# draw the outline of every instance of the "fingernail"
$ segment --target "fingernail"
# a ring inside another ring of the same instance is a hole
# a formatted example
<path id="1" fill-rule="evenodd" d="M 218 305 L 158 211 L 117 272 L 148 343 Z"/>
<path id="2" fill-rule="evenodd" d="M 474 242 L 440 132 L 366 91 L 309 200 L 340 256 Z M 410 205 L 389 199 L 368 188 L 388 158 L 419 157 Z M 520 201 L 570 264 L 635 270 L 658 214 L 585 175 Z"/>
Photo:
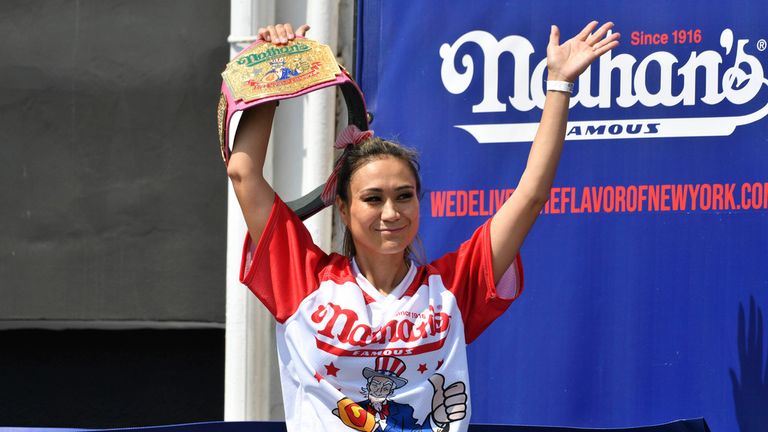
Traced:
<path id="1" fill-rule="evenodd" d="M 295 36 L 293 35 L 295 34 L 289 33 L 288 35 L 288 39 L 291 40 L 293 40 Z"/>
<path id="2" fill-rule="evenodd" d="M 285 37 L 281 37 L 280 41 L 283 43 L 287 43 L 288 41 Z"/>

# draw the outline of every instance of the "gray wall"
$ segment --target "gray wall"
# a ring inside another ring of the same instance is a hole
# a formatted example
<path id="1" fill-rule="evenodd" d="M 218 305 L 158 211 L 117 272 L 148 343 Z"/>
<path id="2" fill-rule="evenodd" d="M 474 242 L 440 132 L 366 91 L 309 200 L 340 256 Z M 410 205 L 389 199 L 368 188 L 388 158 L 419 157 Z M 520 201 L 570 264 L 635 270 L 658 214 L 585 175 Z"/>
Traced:
<path id="1" fill-rule="evenodd" d="M 229 2 L 217 0 L 150 0 L 0 1 L 0 191 L 0 321 L 33 324 L 38 320 L 87 321 L 176 321 L 200 323 L 224 323 L 224 285 L 226 202 L 226 177 L 217 146 L 215 112 L 220 82 L 219 74 L 228 57 Z"/>

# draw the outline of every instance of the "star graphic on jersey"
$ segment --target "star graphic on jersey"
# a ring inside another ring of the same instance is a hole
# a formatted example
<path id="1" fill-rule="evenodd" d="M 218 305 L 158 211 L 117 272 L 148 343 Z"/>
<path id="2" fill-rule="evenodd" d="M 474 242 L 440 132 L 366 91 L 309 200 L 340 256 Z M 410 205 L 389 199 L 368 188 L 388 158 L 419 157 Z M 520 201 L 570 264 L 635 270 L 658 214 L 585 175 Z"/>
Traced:
<path id="1" fill-rule="evenodd" d="M 315 372 L 314 377 L 319 383 L 323 378 L 324 377 L 317 372 Z"/>
<path id="2" fill-rule="evenodd" d="M 337 377 L 337 372 L 341 369 L 337 368 L 332 361 L 329 365 L 323 365 L 325 366 L 327 375 Z"/>
<path id="3" fill-rule="evenodd" d="M 419 367 L 416 369 L 422 374 L 428 370 L 426 364 L 419 364 Z"/>
<path id="4" fill-rule="evenodd" d="M 444 361 L 444 359 L 443 361 L 442 359 L 438 361 L 437 365 L 436 370 L 441 368 L 440 367 L 443 365 Z"/>

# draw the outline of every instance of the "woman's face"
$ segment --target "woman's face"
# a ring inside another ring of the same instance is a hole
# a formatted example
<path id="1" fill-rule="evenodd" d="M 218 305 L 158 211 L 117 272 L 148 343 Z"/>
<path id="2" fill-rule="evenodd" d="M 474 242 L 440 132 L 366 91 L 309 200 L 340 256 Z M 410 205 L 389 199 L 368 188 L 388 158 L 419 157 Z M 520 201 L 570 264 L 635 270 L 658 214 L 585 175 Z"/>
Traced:
<path id="1" fill-rule="evenodd" d="M 366 163 L 354 172 L 350 180 L 349 203 L 339 202 L 340 213 L 352 236 L 357 254 L 373 255 L 380 254 L 402 254 L 411 243 L 417 234 L 419 225 L 419 203 L 416 187 L 416 180 L 407 162 L 388 156 Z"/>

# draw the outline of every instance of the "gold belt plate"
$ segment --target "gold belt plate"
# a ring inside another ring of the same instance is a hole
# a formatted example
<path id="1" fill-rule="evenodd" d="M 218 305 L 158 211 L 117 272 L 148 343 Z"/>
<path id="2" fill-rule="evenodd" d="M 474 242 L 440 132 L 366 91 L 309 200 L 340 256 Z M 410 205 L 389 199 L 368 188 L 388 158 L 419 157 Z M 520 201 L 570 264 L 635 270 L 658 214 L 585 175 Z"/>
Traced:
<path id="1" fill-rule="evenodd" d="M 289 96 L 314 85 L 334 80 L 341 70 L 331 49 L 326 45 L 309 39 L 297 38 L 284 45 L 279 46 L 266 42 L 249 47 L 228 63 L 222 76 L 234 99 L 248 102 L 274 96 Z"/>

